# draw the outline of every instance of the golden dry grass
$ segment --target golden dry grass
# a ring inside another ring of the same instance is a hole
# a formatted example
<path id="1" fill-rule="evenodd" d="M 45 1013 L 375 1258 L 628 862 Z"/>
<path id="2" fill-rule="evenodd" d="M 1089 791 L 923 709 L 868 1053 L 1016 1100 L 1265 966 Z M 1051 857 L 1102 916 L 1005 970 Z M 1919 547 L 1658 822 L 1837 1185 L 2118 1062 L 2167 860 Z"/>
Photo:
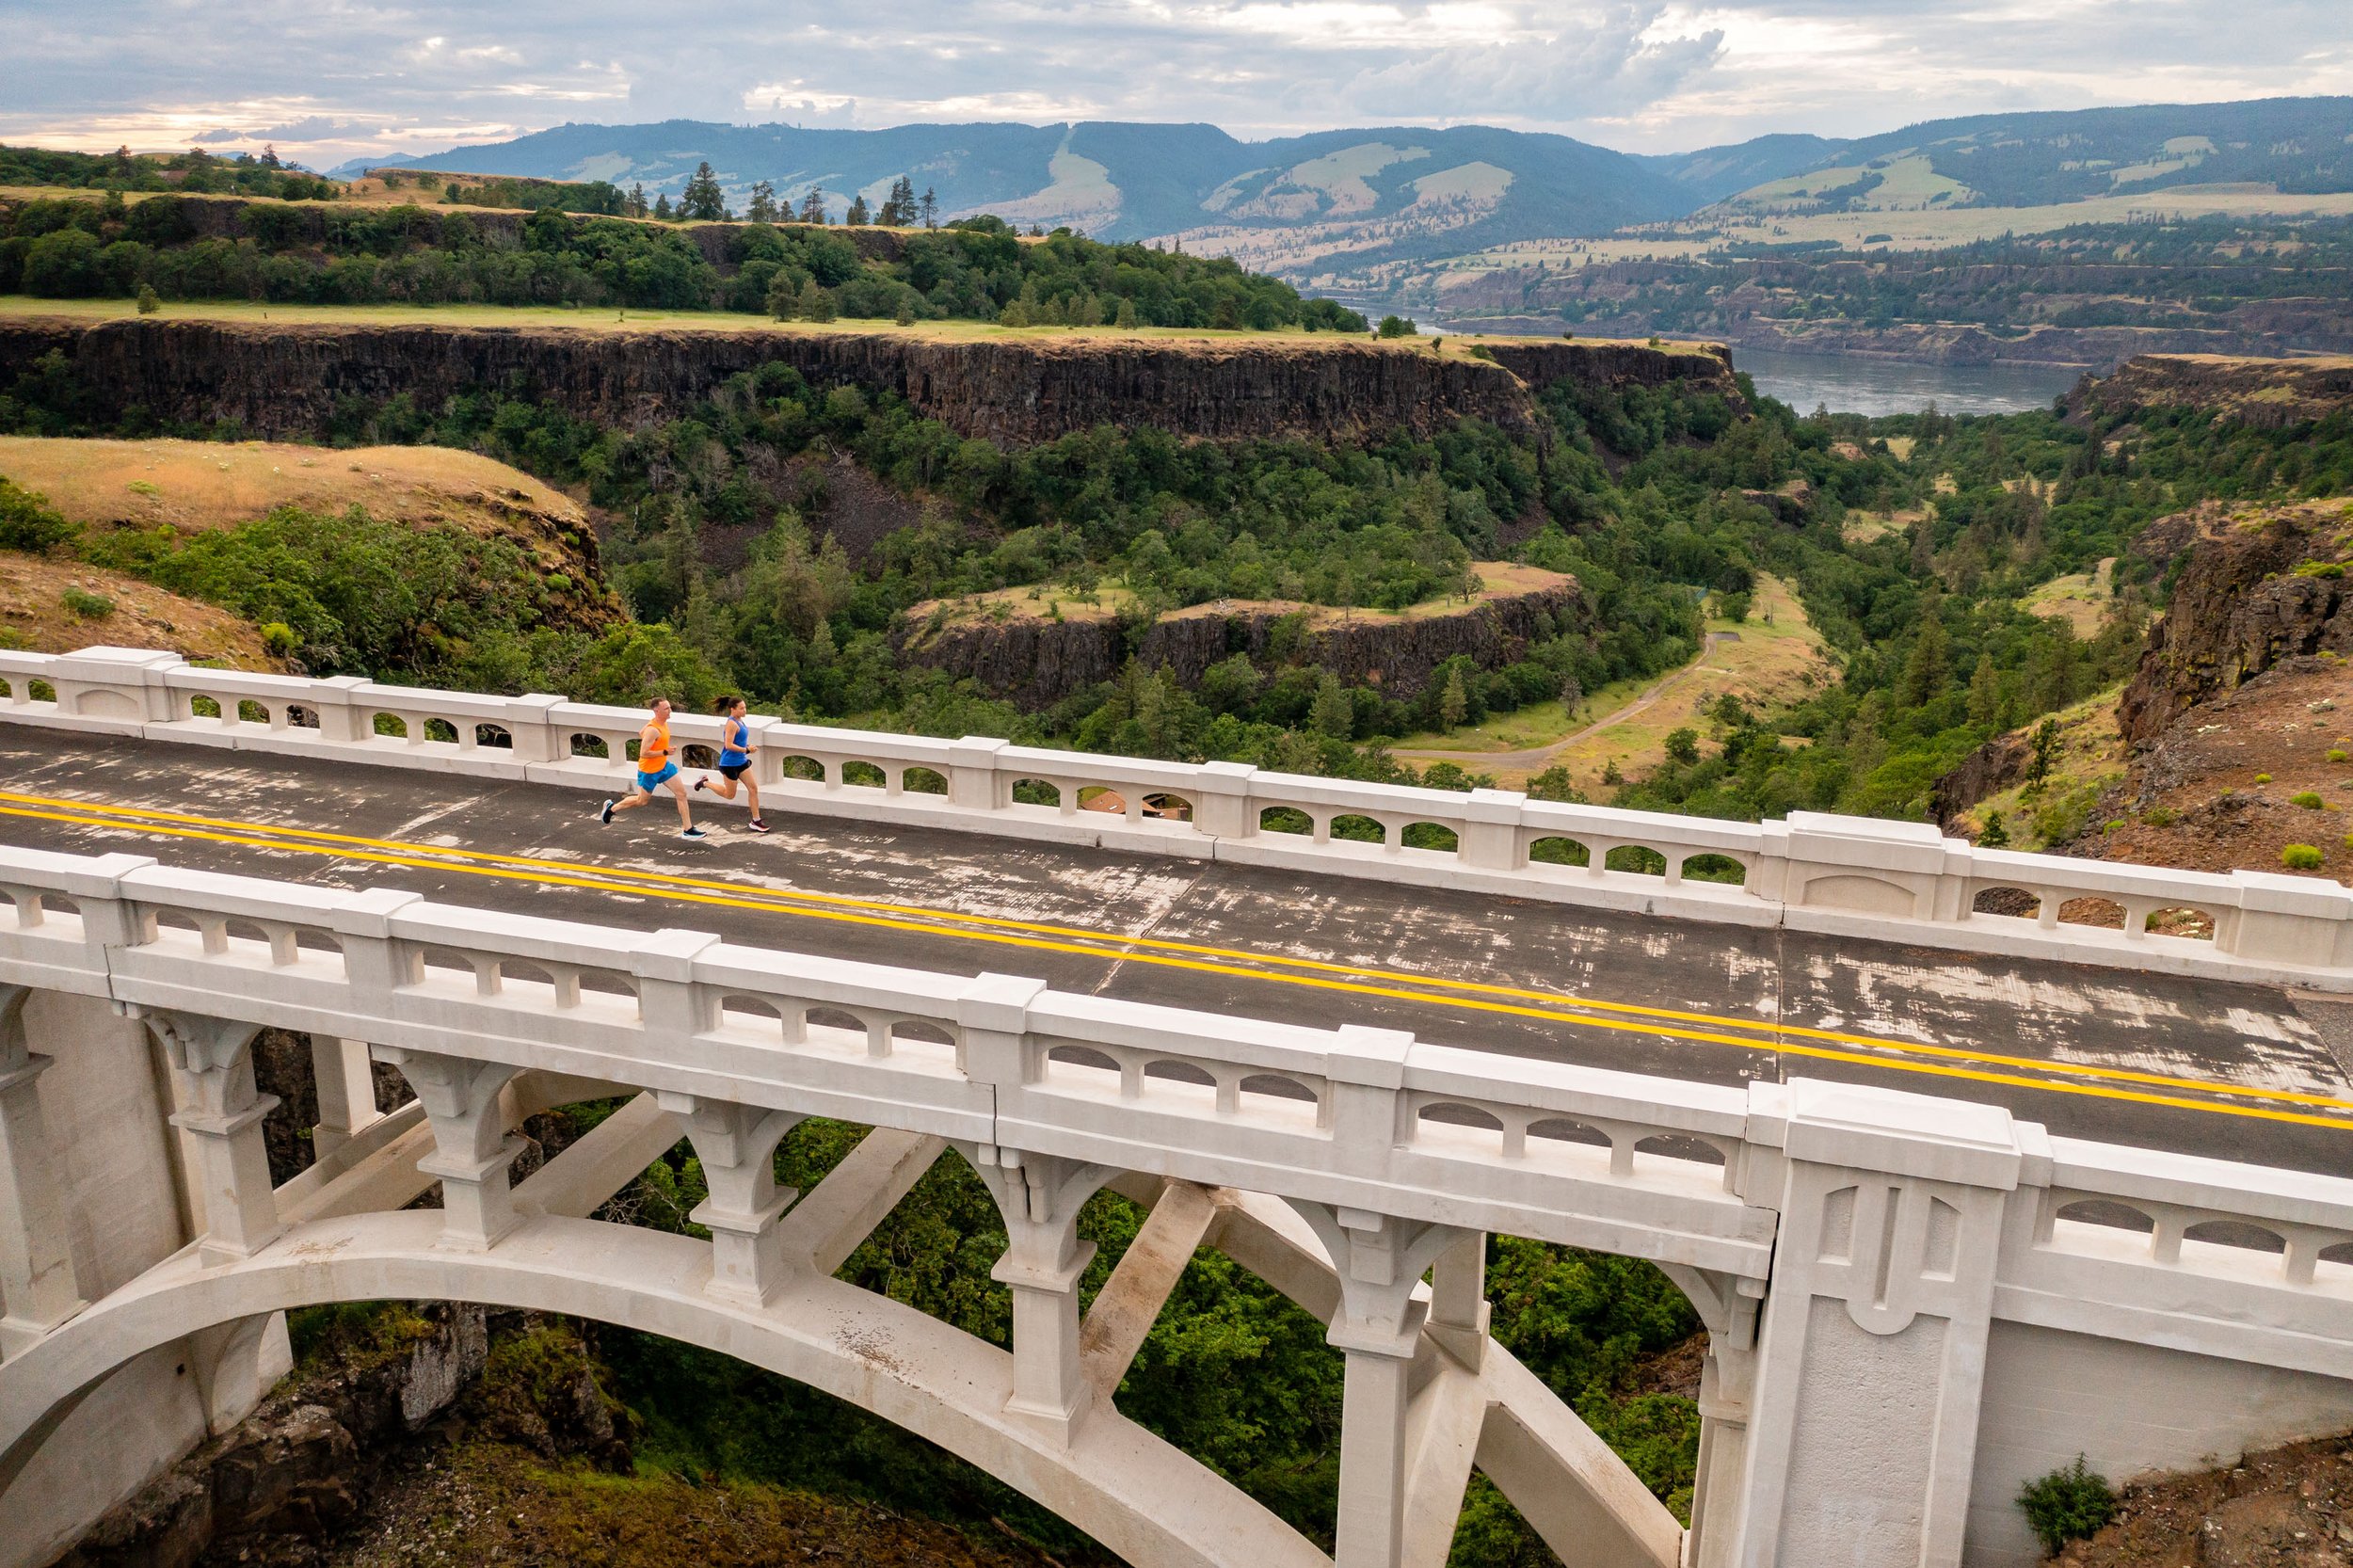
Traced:
<path id="1" fill-rule="evenodd" d="M 1304 613 L 1309 630 L 1321 630 L 1349 622 L 1380 624 L 1460 614 L 1471 605 L 1566 585 L 1574 581 L 1564 575 L 1513 562 L 1476 562 L 1482 588 L 1468 600 L 1458 594 L 1431 599 L 1401 610 L 1343 609 L 1276 600 L 1223 600 L 1176 610 L 1163 618 L 1175 620 L 1235 615 Z M 1057 584 L 1031 584 L 919 603 L 905 613 L 910 625 L 922 626 L 937 615 L 942 629 L 989 621 L 1061 619 L 1084 622 L 1110 619 L 1133 601 L 1135 596 L 1124 585 L 1105 584 L 1089 597 Z"/>
<path id="2" fill-rule="evenodd" d="M 72 560 L 0 552 L 0 646 L 54 653 L 104 644 L 172 649 L 191 659 L 216 660 L 236 668 L 268 670 L 279 666 L 264 653 L 259 632 L 229 612 L 167 591 L 126 575 Z M 69 588 L 111 601 L 112 612 L 95 616 L 79 614 L 65 602 Z"/>
<path id="3" fill-rule="evenodd" d="M 356 504 L 387 520 L 511 532 L 513 522 L 529 518 L 544 528 L 586 530 L 582 508 L 564 493 L 508 466 L 473 453 L 422 445 L 339 450 L 275 442 L 219 443 L 164 440 L 126 440 L 0 437 L 0 474 L 44 495 L 67 517 L 93 528 L 168 525 L 184 532 L 228 526 L 258 517 L 283 504 L 338 513 Z"/>

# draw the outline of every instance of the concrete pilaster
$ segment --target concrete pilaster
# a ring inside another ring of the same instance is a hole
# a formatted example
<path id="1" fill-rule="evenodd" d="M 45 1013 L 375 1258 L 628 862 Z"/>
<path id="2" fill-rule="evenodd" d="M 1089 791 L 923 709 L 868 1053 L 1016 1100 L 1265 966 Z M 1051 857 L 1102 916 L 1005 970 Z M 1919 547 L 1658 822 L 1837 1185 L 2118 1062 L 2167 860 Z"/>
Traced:
<path id="1" fill-rule="evenodd" d="M 419 1172 L 440 1178 L 444 1221 L 440 1246 L 456 1251 L 484 1251 L 493 1245 L 517 1224 L 507 1170 L 525 1141 L 508 1134 L 501 1093 L 517 1073 L 509 1066 L 379 1046 L 375 1054 L 399 1067 L 423 1104 L 436 1141 L 436 1153 L 418 1162 Z"/>
<path id="2" fill-rule="evenodd" d="M 0 986 L 0 1358 L 8 1357 L 81 1309 L 85 1303 L 71 1256 L 68 1210 L 58 1178 L 59 1162 L 51 1147 L 35 1082 L 53 1059 L 29 1052 L 24 1024 L 25 987 Z"/>
<path id="3" fill-rule="evenodd" d="M 712 1232 L 713 1264 L 709 1294 L 750 1305 L 762 1304 L 786 1277 L 789 1270 L 776 1222 L 798 1195 L 797 1189 L 779 1186 L 775 1177 L 775 1152 L 781 1138 L 803 1118 L 793 1113 L 666 1093 L 657 1096 L 664 1109 L 687 1116 L 687 1133 L 702 1168 L 709 1196 L 689 1217 Z"/>
<path id="4" fill-rule="evenodd" d="M 256 1090 L 250 1051 L 259 1025 L 158 1011 L 145 1019 L 163 1047 L 173 1067 L 178 1108 L 168 1120 L 186 1134 L 197 1224 L 201 1227 L 200 1256 L 209 1264 L 246 1258 L 268 1244 L 281 1230 L 264 1138 L 263 1121 L 280 1101 Z"/>
<path id="5" fill-rule="evenodd" d="M 1834 1560 L 1903 1568 L 1960 1568 L 2004 1212 L 2024 1159 L 2008 1112 L 1883 1091 L 1800 1080 L 1787 1087 L 1785 1155 L 1776 1203 L 1784 1219 L 1755 1352 L 1742 1464 L 1737 1550 L 1720 1556 L 1716 1517 L 1709 1519 L 1705 1560 L 1753 1568 L 1801 1568 Z M 1716 1392 L 1729 1390 L 1720 1365 Z"/>
<path id="6" fill-rule="evenodd" d="M 1006 1149 L 995 1151 L 995 1162 L 976 1165 L 995 1198 L 1007 1227 L 1009 1245 L 991 1276 L 1010 1288 L 1013 1297 L 1014 1385 L 1006 1412 L 1059 1443 L 1069 1444 L 1092 1401 L 1092 1388 L 1082 1370 L 1079 1282 L 1095 1255 L 1095 1244 L 1079 1240 L 1075 1224 L 1085 1203 L 1112 1174 L 1103 1167 Z"/>

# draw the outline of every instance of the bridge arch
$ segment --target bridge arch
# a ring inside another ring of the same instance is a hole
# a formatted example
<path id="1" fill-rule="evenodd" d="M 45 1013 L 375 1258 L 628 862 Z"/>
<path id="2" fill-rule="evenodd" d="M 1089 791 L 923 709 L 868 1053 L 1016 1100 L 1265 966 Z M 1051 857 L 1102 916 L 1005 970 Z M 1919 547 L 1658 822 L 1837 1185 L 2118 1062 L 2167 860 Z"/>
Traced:
<path id="1" fill-rule="evenodd" d="M 727 1302 L 709 1295 L 710 1244 L 691 1238 L 594 1220 L 536 1216 L 484 1253 L 445 1251 L 439 1210 L 353 1214 L 297 1225 L 253 1257 L 208 1269 L 185 1252 L 74 1318 L 0 1367 L 0 1496 L 56 1417 L 112 1372 L 143 1353 L 204 1330 L 274 1312 L 335 1302 L 434 1298 L 566 1315 L 648 1332 L 723 1353 L 843 1399 L 954 1453 L 1081 1528 L 1127 1560 L 1196 1568 L 1329 1568 L 1330 1559 L 1238 1488 L 1102 1402 L 1089 1412 L 1079 1440 L 1062 1447 L 1006 1416 L 1014 1357 L 910 1306 L 825 1276 L 797 1274 L 763 1306 Z"/>

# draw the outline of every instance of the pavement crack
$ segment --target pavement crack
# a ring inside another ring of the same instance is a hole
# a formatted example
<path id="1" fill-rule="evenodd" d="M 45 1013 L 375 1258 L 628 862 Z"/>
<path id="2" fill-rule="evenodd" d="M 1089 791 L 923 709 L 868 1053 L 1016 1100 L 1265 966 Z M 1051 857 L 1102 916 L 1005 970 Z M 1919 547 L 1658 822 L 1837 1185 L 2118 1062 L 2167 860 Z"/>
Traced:
<path id="1" fill-rule="evenodd" d="M 1128 954 L 1124 946 L 1151 938 L 1166 919 L 1190 899 L 1214 867 L 1214 861 L 1200 861 L 1182 888 L 1138 929 L 1119 938 L 1124 948 L 1089 994 L 1103 996 L 1127 965 Z"/>

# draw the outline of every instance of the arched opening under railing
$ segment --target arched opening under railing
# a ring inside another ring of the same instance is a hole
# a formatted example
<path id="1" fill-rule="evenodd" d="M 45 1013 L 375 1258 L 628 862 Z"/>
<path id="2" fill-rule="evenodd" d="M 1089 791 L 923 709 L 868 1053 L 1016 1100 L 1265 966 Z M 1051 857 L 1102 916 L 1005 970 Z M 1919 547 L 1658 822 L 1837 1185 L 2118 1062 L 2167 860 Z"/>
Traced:
<path id="1" fill-rule="evenodd" d="M 1546 836 L 1533 840 L 1528 848 L 1528 859 L 1531 865 L 1583 869 L 1589 868 L 1591 863 L 1590 853 L 1586 845 L 1576 840 L 1561 836 Z"/>

